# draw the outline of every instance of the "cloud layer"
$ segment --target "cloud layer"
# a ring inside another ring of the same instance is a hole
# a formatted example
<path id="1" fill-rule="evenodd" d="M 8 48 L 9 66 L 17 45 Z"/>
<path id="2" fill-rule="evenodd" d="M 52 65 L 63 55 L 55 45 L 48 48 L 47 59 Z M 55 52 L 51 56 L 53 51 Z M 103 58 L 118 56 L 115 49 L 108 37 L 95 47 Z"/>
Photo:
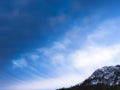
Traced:
<path id="1" fill-rule="evenodd" d="M 47 72 L 48 78 L 45 78 L 39 75 L 37 75 L 36 79 L 28 81 L 24 81 L 23 83 L 16 83 L 15 85 L 11 86 L 10 87 L 10 88 L 25 89 L 39 89 L 37 88 L 44 89 L 53 89 L 63 87 L 71 86 L 71 85 L 79 83 L 89 76 L 91 75 L 94 70 L 103 66 L 114 65 L 119 64 L 120 44 L 119 40 L 113 43 L 109 43 L 112 42 L 119 37 L 117 37 L 117 36 L 110 40 L 110 42 L 106 44 L 107 40 L 109 40 L 109 37 L 112 36 L 117 35 L 118 32 L 119 34 L 119 18 L 114 18 L 116 19 L 111 19 L 103 21 L 102 23 L 97 26 L 99 27 L 94 28 L 95 30 L 87 35 L 84 42 L 82 42 L 84 46 L 79 46 L 81 42 L 79 42 L 81 37 L 79 33 L 83 30 L 80 29 L 86 30 L 87 25 L 85 28 L 82 28 L 78 25 L 74 27 L 77 27 L 72 29 L 67 33 L 66 33 L 64 37 L 60 40 L 59 41 L 55 41 L 50 47 L 41 48 L 37 48 L 35 52 L 33 53 L 25 54 L 28 55 L 34 63 L 39 66 L 41 61 L 41 56 L 43 56 L 45 57 L 45 61 L 42 62 L 45 62 L 41 65 L 45 66 L 40 69 L 40 68 L 32 66 L 28 64 L 26 67 L 34 67 L 34 70 L 38 71 L 42 71 L 40 70 L 43 69 L 47 71 L 52 71 L 48 73 Z M 16 64 L 17 63 L 13 62 L 13 66 L 15 66 L 15 68 L 23 68 L 26 65 L 24 59 L 21 59 L 21 62 Z M 50 78 L 49 73 L 51 73 L 51 77 Z M 103 41 L 104 42 L 99 42 L 99 40 Z M 20 66 L 22 65 L 23 67 L 19 67 L 20 64 Z M 105 38 L 102 37 L 106 36 L 105 37 Z M 17 59 L 16 62 L 18 62 Z M 77 38 L 77 42 L 76 40 Z M 47 63 L 46 61 L 47 59 Z"/>
<path id="2" fill-rule="evenodd" d="M 44 89 L 49 89 L 62 87 L 66 87 L 80 82 L 90 75 L 94 70 L 105 65 L 112 65 L 119 64 L 120 45 L 119 34 L 120 36 L 119 26 L 120 24 L 119 1 L 112 0 L 108 2 L 103 0 L 99 2 L 96 0 L 62 0 L 42 0 L 44 1 L 38 0 L 13 0 L 9 1 L 5 0 L 0 2 L 0 89 Z"/>

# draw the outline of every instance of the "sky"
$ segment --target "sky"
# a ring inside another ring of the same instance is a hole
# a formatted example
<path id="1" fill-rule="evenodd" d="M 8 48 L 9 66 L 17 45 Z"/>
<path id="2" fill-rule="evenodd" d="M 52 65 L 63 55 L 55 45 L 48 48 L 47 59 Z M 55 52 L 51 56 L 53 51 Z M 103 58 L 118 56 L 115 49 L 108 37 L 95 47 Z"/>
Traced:
<path id="1" fill-rule="evenodd" d="M 4 89 L 8 90 L 12 89 L 29 90 L 57 89 L 59 88 L 72 86 L 76 84 L 80 83 L 87 78 L 97 69 L 104 66 L 115 65 L 120 64 L 120 29 L 119 31 L 120 25 L 120 0 L 0 0 L 0 90 Z"/>

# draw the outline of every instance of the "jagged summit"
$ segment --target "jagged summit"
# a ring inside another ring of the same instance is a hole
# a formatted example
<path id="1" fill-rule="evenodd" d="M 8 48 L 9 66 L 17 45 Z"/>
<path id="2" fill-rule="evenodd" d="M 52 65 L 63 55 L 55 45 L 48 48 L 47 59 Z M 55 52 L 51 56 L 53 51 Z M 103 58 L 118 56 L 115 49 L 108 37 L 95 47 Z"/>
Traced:
<path id="1" fill-rule="evenodd" d="M 120 65 L 115 65 L 117 66 L 106 66 L 96 70 L 89 78 L 85 80 L 82 84 L 87 85 L 93 85 L 102 84 L 112 86 L 120 84 Z"/>

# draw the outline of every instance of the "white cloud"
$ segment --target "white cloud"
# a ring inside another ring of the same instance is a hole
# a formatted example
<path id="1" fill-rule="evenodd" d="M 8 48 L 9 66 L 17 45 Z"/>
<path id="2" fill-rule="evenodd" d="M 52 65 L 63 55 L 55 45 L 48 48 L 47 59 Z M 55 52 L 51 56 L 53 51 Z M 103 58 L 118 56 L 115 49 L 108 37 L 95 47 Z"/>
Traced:
<path id="1" fill-rule="evenodd" d="M 55 53 L 51 59 L 50 57 L 51 61 L 53 59 L 59 63 L 65 63 L 65 61 L 67 58 L 70 63 L 67 63 L 66 66 L 62 67 L 62 71 L 58 77 L 53 78 L 49 78 L 45 79 L 46 78 L 40 79 L 39 78 L 36 80 L 27 82 L 27 81 L 23 83 L 17 84 L 10 87 L 8 88 L 14 89 L 12 88 L 21 89 L 54 89 L 64 87 L 68 87 L 75 84 L 79 83 L 89 76 L 93 71 L 99 67 L 101 67 L 105 65 L 113 65 L 117 62 L 114 63 L 113 61 L 118 55 L 119 57 L 120 51 L 120 44 L 116 45 L 114 45 L 107 47 L 94 46 L 90 46 L 86 47 L 83 49 L 76 50 L 72 52 L 66 56 L 64 54 L 62 57 L 60 53 L 56 55 Z M 56 69 L 59 67 L 54 68 Z M 71 70 L 74 69 L 75 71 Z M 58 72 L 55 73 L 59 73 L 59 70 Z M 54 64 L 56 64 L 55 62 Z M 62 59 L 62 62 L 61 61 Z M 72 68 L 69 68 L 70 67 Z M 66 71 L 67 70 L 69 71 Z"/>
<path id="2" fill-rule="evenodd" d="M 55 42 L 54 45 L 53 49 L 54 47 L 54 49 L 65 50 L 66 49 L 66 45 L 63 45 L 66 43 L 59 42 Z"/>
<path id="3" fill-rule="evenodd" d="M 32 60 L 37 60 L 41 57 L 39 55 L 35 54 L 31 54 L 30 57 Z"/>
<path id="4" fill-rule="evenodd" d="M 27 62 L 26 59 L 22 58 L 23 59 L 14 60 L 12 61 L 14 69 L 15 68 L 17 67 L 22 68 L 27 66 Z"/>
<path id="5" fill-rule="evenodd" d="M 32 90 L 37 89 L 44 90 L 42 89 L 46 90 L 47 89 L 48 90 L 55 89 L 59 88 L 64 87 L 65 84 L 65 87 L 69 87 L 69 86 L 74 84 L 80 81 L 80 80 L 84 80 L 83 79 L 79 74 L 74 74 L 76 73 L 72 74 L 69 74 L 62 76 L 58 78 L 43 79 L 39 79 L 39 77 L 37 80 L 31 81 L 20 83 L 18 83 L 12 86 L 8 87 L 5 88 L 14 89 L 32 89 Z"/>
<path id="6" fill-rule="evenodd" d="M 70 55 L 71 62 L 73 63 L 74 67 L 78 68 L 77 69 L 81 68 L 85 68 L 90 66 L 94 66 L 92 67 L 97 66 L 95 67 L 100 66 L 109 65 L 109 62 L 111 65 L 111 60 L 112 60 L 117 56 L 120 54 L 120 44 L 118 45 L 114 45 L 107 47 L 93 46 L 89 46 L 84 49 L 80 50 L 77 50 L 71 54 Z"/>
<path id="7" fill-rule="evenodd" d="M 11 87 L 11 88 L 24 89 L 45 89 L 58 88 L 66 86 L 70 86 L 76 84 L 80 82 L 86 78 L 96 69 L 103 66 L 108 65 L 114 65 L 118 63 L 119 64 L 120 63 L 119 58 L 120 60 L 119 54 L 120 56 L 120 42 L 116 41 L 115 43 L 112 43 L 113 40 L 118 38 L 116 37 L 110 40 L 112 42 L 108 45 L 104 44 L 108 39 L 109 41 L 109 37 L 113 35 L 114 36 L 119 32 L 119 28 L 118 23 L 119 23 L 119 19 L 114 19 L 112 20 L 108 20 L 100 24 L 93 32 L 88 35 L 85 36 L 87 37 L 84 42 L 79 42 L 79 39 L 83 38 L 79 35 L 79 32 L 85 30 L 85 29 L 78 26 L 79 27 L 75 27 L 63 37 L 63 40 L 55 42 L 53 45 L 53 46 L 46 48 L 41 48 L 37 49 L 37 56 L 41 55 L 41 53 L 46 57 L 48 58 L 51 64 L 55 67 L 53 71 L 55 74 L 56 72 L 56 77 L 54 78 L 44 78 L 40 80 L 36 80 L 34 81 L 17 84 Z M 83 43 L 85 45 L 81 48 L 79 45 L 79 43 Z M 99 41 L 99 40 L 104 41 L 103 44 L 102 46 Z M 34 57 L 34 55 L 30 58 L 34 59 L 36 58 L 36 54 Z"/>
<path id="8" fill-rule="evenodd" d="M 64 55 L 59 53 L 60 54 L 54 54 L 54 56 L 50 59 L 53 61 L 52 64 L 57 65 L 58 64 L 62 64 L 63 66 L 64 62 L 65 58 L 64 60 L 65 56 Z"/>
<path id="9" fill-rule="evenodd" d="M 107 43 L 107 45 L 120 43 L 119 38 L 120 32 L 119 28 L 120 22 L 120 18 L 118 17 L 119 18 L 110 19 L 103 21 L 105 22 L 100 23 L 98 27 L 96 28 L 92 34 L 88 35 L 87 39 L 88 37 L 88 43 L 91 44 L 99 44 L 103 43 L 101 44 L 106 45 Z"/>

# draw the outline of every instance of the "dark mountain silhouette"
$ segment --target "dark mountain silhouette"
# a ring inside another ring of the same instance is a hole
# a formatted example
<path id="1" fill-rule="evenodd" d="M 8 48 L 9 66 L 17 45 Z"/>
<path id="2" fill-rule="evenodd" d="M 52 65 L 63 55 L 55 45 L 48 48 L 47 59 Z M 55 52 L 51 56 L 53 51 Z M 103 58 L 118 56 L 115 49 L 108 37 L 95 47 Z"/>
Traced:
<path id="1" fill-rule="evenodd" d="M 69 88 L 62 88 L 58 90 L 120 90 L 120 65 L 115 65 L 117 66 L 106 66 L 96 70 L 93 74 L 80 84 L 73 86 Z"/>

